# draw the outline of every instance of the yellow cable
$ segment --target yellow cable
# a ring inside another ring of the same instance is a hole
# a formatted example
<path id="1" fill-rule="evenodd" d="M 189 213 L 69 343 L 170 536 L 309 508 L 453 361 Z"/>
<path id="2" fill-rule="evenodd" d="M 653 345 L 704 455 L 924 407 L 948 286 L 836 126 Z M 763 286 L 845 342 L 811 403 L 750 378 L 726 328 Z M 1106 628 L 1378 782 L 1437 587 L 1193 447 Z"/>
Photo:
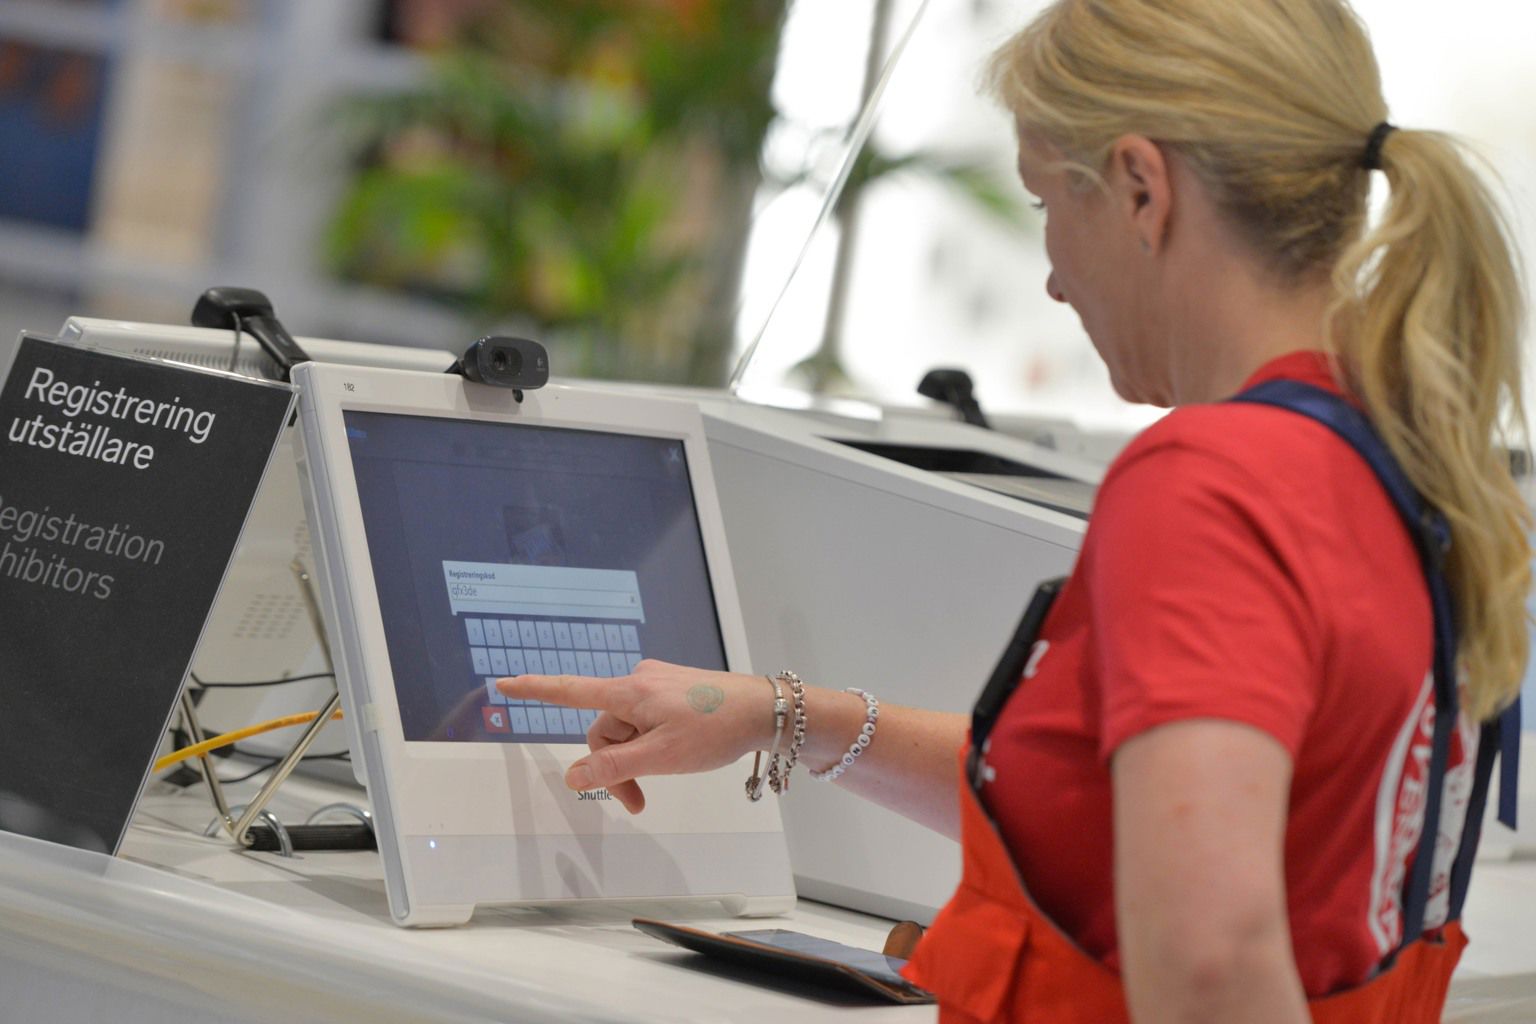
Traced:
<path id="1" fill-rule="evenodd" d="M 279 729 L 312 722 L 320 712 L 307 712 L 274 719 L 207 739 L 202 742 L 170 753 L 155 762 L 153 771 L 158 772 L 189 759 L 202 756 L 212 750 L 235 743 L 250 737 Z M 342 718 L 342 711 L 338 708 L 331 717 L 334 721 Z"/>

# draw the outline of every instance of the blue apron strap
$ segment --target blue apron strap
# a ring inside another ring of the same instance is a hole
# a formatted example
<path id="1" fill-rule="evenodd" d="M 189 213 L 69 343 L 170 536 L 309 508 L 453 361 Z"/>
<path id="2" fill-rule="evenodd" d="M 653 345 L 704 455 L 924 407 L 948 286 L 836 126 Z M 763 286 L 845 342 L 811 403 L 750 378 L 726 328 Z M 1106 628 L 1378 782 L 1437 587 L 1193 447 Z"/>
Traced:
<path id="1" fill-rule="evenodd" d="M 1403 895 L 1403 932 L 1401 945 L 1386 962 L 1387 967 L 1401 950 L 1422 935 L 1432 880 L 1434 862 L 1440 831 L 1441 812 L 1451 743 L 1458 715 L 1455 687 L 1455 644 L 1448 589 L 1443 576 L 1436 570 L 1429 573 L 1431 598 L 1435 622 L 1435 648 L 1433 673 L 1435 678 L 1435 711 L 1430 760 L 1428 765 L 1425 809 L 1421 835 Z M 1452 682 L 1449 688 L 1441 685 L 1442 678 Z"/>
<path id="2" fill-rule="evenodd" d="M 1460 918 L 1470 885 L 1470 877 L 1480 838 L 1494 760 L 1499 756 L 1500 733 L 1504 731 L 1505 720 L 1502 716 L 1497 719 L 1484 723 L 1481 729 L 1472 790 L 1460 844 L 1450 880 L 1450 897 L 1447 920 L 1456 920 Z"/>
<path id="3" fill-rule="evenodd" d="M 1445 519 L 1424 503 L 1364 414 L 1337 394 L 1298 381 L 1276 380 L 1257 385 L 1232 400 L 1280 407 L 1316 420 L 1345 440 L 1369 466 L 1389 496 L 1415 543 L 1426 579 L 1434 621 L 1433 678 L 1436 710 L 1431 745 L 1424 821 L 1411 872 L 1403 885 L 1403 941 L 1383 965 L 1388 967 L 1402 949 L 1422 935 L 1431 881 L 1451 739 L 1458 711 L 1455 662 L 1456 642 L 1452 599 L 1442 566 L 1451 539 Z M 1451 905 L 1459 907 L 1466 893 L 1452 891 Z M 1481 807 L 1468 813 L 1481 823 Z M 1470 879 L 1470 862 L 1463 874 Z"/>
<path id="4" fill-rule="evenodd" d="M 1498 820 L 1513 831 L 1518 827 L 1517 805 L 1521 742 L 1522 718 L 1522 700 L 1518 697 L 1500 716 L 1500 791 L 1498 811 Z"/>
<path id="5" fill-rule="evenodd" d="M 1450 542 L 1449 531 L 1442 518 L 1429 509 L 1407 479 L 1363 413 L 1333 393 L 1297 381 L 1278 380 L 1262 383 L 1233 399 L 1279 406 L 1318 420 L 1348 441 L 1375 471 L 1409 529 L 1429 572 L 1430 563 L 1439 571 Z M 1517 816 L 1521 721 L 1521 702 L 1519 698 L 1502 713 L 1499 750 L 1500 786 L 1498 820 L 1512 830 L 1517 829 Z M 1355 438 L 1368 438 L 1365 448 Z"/>

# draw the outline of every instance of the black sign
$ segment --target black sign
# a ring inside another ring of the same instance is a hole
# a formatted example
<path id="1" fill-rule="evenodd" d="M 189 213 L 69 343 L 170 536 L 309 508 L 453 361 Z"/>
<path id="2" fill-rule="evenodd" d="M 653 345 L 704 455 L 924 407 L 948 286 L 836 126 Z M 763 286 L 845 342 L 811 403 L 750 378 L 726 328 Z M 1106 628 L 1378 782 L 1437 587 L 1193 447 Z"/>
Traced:
<path id="1" fill-rule="evenodd" d="M 139 795 L 273 449 L 291 413 L 294 392 L 286 386 L 24 337 L 0 398 L 0 829 L 114 853 Z"/>

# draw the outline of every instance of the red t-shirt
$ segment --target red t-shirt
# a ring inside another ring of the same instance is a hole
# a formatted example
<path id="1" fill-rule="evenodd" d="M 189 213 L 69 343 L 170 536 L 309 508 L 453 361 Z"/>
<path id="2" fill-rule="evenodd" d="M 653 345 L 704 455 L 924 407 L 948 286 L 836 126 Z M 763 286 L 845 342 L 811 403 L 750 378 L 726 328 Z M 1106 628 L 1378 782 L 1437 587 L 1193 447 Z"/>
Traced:
<path id="1" fill-rule="evenodd" d="M 1253 725 L 1283 743 L 1294 764 L 1284 851 L 1285 881 L 1294 949 L 1305 992 L 1314 997 L 1364 982 L 1399 939 L 1401 882 L 1422 828 L 1422 794 L 1432 722 L 1432 618 L 1422 570 L 1407 531 L 1374 475 L 1348 444 L 1320 423 L 1286 410 L 1248 404 L 1222 403 L 1181 408 L 1148 429 L 1116 460 L 1103 482 L 1075 571 L 1043 628 L 1026 675 L 992 732 L 984 797 L 1036 901 L 1080 946 L 1119 969 L 1113 902 L 1110 760 L 1122 742 L 1165 723 L 1212 717 Z M 1477 732 L 1463 721 L 1453 744 L 1428 925 L 1444 923 L 1448 867 L 1464 820 Z M 1304 352 L 1273 361 L 1247 382 L 1288 377 L 1337 390 L 1324 357 Z"/>

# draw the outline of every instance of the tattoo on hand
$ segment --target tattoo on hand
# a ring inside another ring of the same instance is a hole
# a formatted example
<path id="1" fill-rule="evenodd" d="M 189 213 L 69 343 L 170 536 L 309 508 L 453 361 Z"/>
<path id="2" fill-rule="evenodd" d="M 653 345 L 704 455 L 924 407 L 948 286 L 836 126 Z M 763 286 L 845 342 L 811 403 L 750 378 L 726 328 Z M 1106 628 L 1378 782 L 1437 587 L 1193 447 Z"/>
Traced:
<path id="1" fill-rule="evenodd" d="M 711 713 L 720 707 L 724 699 L 724 691 L 720 687 L 704 684 L 693 686 L 687 691 L 686 698 L 689 704 L 695 711 L 706 714 Z"/>

